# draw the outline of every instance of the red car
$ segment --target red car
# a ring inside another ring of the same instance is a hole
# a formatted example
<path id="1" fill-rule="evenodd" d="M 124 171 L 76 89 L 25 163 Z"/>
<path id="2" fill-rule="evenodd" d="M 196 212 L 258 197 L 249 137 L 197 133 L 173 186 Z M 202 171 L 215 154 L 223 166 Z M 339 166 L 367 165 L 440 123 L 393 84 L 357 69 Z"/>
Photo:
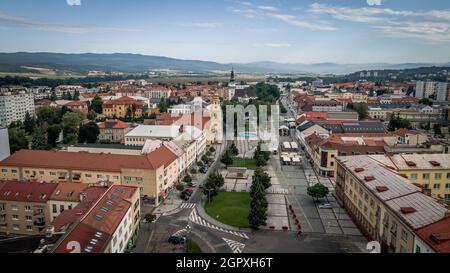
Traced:
<path id="1" fill-rule="evenodd" d="M 193 193 L 193 189 L 191 188 L 186 188 L 184 191 L 184 192 Z"/>

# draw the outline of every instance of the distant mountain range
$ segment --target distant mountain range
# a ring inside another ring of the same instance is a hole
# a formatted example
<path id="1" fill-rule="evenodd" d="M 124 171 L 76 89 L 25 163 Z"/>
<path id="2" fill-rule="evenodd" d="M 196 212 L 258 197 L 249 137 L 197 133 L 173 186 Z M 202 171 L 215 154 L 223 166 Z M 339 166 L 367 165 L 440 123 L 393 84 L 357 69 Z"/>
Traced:
<path id="1" fill-rule="evenodd" d="M 210 61 L 186 60 L 172 58 L 159 56 L 149 56 L 137 54 L 95 54 L 91 53 L 79 54 L 43 53 L 33 53 L 20 52 L 16 53 L 0 53 L 0 72 L 37 72 L 29 67 L 50 69 L 60 71 L 69 71 L 79 73 L 86 73 L 93 70 L 99 70 L 107 72 L 115 71 L 129 73 L 142 73 L 150 70 L 165 69 L 171 69 L 185 72 L 204 73 L 227 71 L 231 70 L 232 64 L 224 64 Z M 376 70 L 391 69 L 396 70 L 423 67 L 437 66 L 450 67 L 450 63 L 432 64 L 434 63 L 416 63 L 394 64 L 381 63 L 353 64 L 320 63 L 314 64 L 302 64 L 300 63 L 292 64 L 272 62 L 255 62 L 251 63 L 246 63 L 234 64 L 235 71 L 243 73 L 275 73 L 330 74 L 347 74 L 367 70 Z"/>

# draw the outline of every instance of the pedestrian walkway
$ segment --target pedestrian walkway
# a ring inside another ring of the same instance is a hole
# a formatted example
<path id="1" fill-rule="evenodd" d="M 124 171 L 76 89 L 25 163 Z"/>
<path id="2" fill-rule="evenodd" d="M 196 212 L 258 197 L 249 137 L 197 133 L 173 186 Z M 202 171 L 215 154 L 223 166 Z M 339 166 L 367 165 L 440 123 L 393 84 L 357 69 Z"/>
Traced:
<path id="1" fill-rule="evenodd" d="M 249 238 L 246 233 L 230 230 L 226 229 L 215 225 L 210 223 L 198 215 L 196 210 L 193 210 L 189 217 L 189 220 L 196 224 L 213 229 L 223 232 L 227 233 L 240 237 L 247 239 L 249 239 Z"/>
<path id="2" fill-rule="evenodd" d="M 233 252 L 234 253 L 242 253 L 242 252 L 246 245 L 239 242 L 234 241 L 229 239 L 224 238 L 222 239 L 226 242 Z"/>
<path id="3" fill-rule="evenodd" d="M 191 209 L 196 208 L 194 207 L 198 204 L 192 203 L 182 203 L 180 207 L 182 209 Z"/>

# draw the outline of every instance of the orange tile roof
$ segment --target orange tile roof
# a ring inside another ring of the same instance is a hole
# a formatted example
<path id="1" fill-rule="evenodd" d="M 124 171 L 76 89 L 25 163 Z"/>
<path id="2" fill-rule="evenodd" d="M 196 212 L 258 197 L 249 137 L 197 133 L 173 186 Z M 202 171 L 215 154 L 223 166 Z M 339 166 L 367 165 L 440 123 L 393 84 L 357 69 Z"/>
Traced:
<path id="1" fill-rule="evenodd" d="M 107 121 L 98 124 L 99 128 L 102 129 L 122 129 L 129 128 L 130 126 L 129 124 L 120 120 L 105 120 Z M 107 124 L 108 126 L 105 125 Z M 109 128 L 106 128 L 107 127 Z"/>
<path id="2" fill-rule="evenodd" d="M 61 201 L 74 202 L 78 202 L 80 199 L 80 193 L 84 191 L 90 185 L 79 183 L 58 183 L 58 185 L 55 190 L 53 194 L 50 196 L 50 200 Z"/>
<path id="3" fill-rule="evenodd" d="M 47 201 L 55 190 L 58 184 L 46 183 L 29 182 L 17 181 L 5 181 L 3 186 L 0 190 L 0 200 L 9 201 L 25 202 L 40 203 L 46 203 Z"/>
<path id="4" fill-rule="evenodd" d="M 139 108 L 142 107 L 144 104 L 144 102 L 140 100 L 136 100 L 127 96 L 125 96 L 118 98 L 118 99 L 106 101 L 103 103 L 103 107 L 109 108 L 113 106 L 114 105 L 137 105 L 135 106 Z"/>
<path id="5" fill-rule="evenodd" d="M 164 151 L 157 150 L 153 153 L 146 155 L 128 155 L 106 154 L 98 154 L 83 152 L 74 153 L 68 152 L 40 151 L 30 150 L 22 150 L 0 162 L 0 166 L 21 167 L 48 168 L 54 169 L 75 170 L 107 171 L 120 172 L 123 168 L 144 169 L 154 170 L 166 164 L 168 160 L 174 158 Z"/>
<path id="6" fill-rule="evenodd" d="M 450 253 L 450 217 L 446 217 L 446 218 L 424 227 L 420 228 L 416 232 L 421 239 L 434 249 L 433 250 L 439 253 Z"/>

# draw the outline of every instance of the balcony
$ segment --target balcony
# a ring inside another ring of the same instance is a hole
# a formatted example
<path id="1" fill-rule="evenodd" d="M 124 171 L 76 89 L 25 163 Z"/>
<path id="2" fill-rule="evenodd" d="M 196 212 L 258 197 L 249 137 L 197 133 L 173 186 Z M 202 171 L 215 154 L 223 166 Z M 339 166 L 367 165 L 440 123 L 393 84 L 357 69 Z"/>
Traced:
<path id="1" fill-rule="evenodd" d="M 33 216 L 36 217 L 44 217 L 45 215 L 43 209 L 42 211 L 40 210 L 36 210 L 33 212 Z"/>
<path id="2" fill-rule="evenodd" d="M 46 225 L 45 221 L 35 221 L 34 224 L 34 226 L 40 227 L 44 227 Z"/>

